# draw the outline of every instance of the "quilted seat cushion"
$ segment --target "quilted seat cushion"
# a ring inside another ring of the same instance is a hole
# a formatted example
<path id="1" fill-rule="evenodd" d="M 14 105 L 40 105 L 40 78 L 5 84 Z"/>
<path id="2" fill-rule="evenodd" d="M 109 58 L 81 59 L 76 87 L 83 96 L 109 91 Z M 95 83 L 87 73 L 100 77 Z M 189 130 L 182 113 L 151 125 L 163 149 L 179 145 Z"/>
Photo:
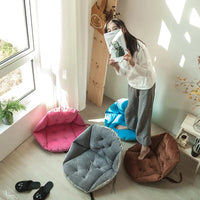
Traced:
<path id="1" fill-rule="evenodd" d="M 122 148 L 119 137 L 117 135 L 112 129 L 103 126 L 97 125 L 93 125 L 88 128 L 74 140 L 64 160 L 63 165 L 64 172 L 67 178 L 73 185 L 87 193 L 91 192 L 98 189 L 102 187 L 112 180 L 116 175 L 119 169 L 121 158 L 121 154 Z"/>
<path id="2" fill-rule="evenodd" d="M 164 134 L 157 135 L 152 137 L 151 151 L 150 152 L 146 158 L 142 160 L 138 160 L 139 153 L 141 148 L 141 144 L 138 143 L 127 150 L 125 154 L 124 161 L 124 165 L 127 172 L 132 178 L 134 181 L 139 182 L 153 182 L 158 181 L 165 177 L 178 163 L 180 159 L 180 153 L 176 142 L 174 138 L 168 133 L 162 133 Z"/>
<path id="3" fill-rule="evenodd" d="M 115 102 L 106 110 L 105 115 L 105 126 L 111 128 L 117 133 L 121 140 L 128 141 L 135 141 L 136 139 L 136 135 L 135 131 L 127 129 L 116 129 L 116 126 L 121 125 L 126 126 L 125 117 L 125 110 L 128 104 L 128 99 L 126 98 L 123 98 L 119 99 Z"/>
<path id="4" fill-rule="evenodd" d="M 42 118 L 35 128 L 33 132 L 33 134 L 36 139 L 41 146 L 45 149 L 52 152 L 63 152 L 68 151 L 74 139 L 83 132 L 86 128 L 86 126 L 81 116 L 77 110 L 72 108 L 65 109 L 65 110 L 58 108 L 50 111 Z"/>

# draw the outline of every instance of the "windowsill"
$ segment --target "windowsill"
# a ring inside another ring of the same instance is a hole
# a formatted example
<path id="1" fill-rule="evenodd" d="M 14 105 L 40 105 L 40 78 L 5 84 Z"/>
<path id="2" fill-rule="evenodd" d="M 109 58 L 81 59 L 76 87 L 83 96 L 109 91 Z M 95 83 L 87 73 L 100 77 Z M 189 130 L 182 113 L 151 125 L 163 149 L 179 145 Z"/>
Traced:
<path id="1" fill-rule="evenodd" d="M 39 99 L 40 99 L 36 93 L 35 91 L 34 93 L 30 95 L 21 101 L 26 107 L 26 110 L 21 110 L 17 112 L 13 112 L 14 116 L 13 122 L 14 121 L 12 125 L 5 125 L 1 123 L 0 126 L 0 135 L 6 131 L 15 124 L 21 119 L 24 117 L 39 105 L 44 103 L 38 100 Z"/>
<path id="2" fill-rule="evenodd" d="M 0 127 L 0 161 L 4 159 L 6 157 L 13 151 L 29 137 L 32 135 L 32 132 L 34 128 L 44 115 L 46 114 L 47 110 L 45 105 L 42 101 L 39 95 L 37 95 L 34 91 L 34 93 L 30 95 L 21 102 L 26 106 L 26 110 L 22 110 L 14 113 L 14 123 L 11 125 L 5 125 L 1 124 Z"/>

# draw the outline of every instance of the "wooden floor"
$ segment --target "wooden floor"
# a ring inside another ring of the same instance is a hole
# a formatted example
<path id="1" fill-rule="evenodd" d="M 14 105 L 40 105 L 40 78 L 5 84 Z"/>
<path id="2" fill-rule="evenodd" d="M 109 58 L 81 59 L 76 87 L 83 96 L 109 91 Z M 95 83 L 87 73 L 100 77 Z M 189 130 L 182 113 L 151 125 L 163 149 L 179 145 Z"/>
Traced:
<path id="1" fill-rule="evenodd" d="M 46 199 L 57 200 L 90 200 L 90 195 L 83 192 L 76 188 L 66 180 L 63 170 L 62 163 L 65 157 L 66 153 L 53 153 L 43 150 L 39 145 L 33 136 L 31 136 L 4 160 L 0 162 L 0 200 L 31 200 L 33 195 L 37 190 L 33 190 L 29 192 L 19 193 L 15 190 L 15 183 L 22 180 L 29 180 L 40 181 L 42 186 L 48 181 L 53 181 L 54 186 Z M 194 174 L 197 163 L 189 158 L 181 154 L 181 161 L 170 175 L 170 177 L 177 178 L 180 171 L 183 175 L 183 181 L 179 184 L 174 184 L 164 180 L 156 183 L 142 184 L 135 183 L 129 176 L 124 169 L 122 161 L 120 169 L 116 177 L 115 184 L 113 181 L 99 190 L 94 192 L 93 193 L 95 200 L 152 200 L 200 200 L 200 178 L 199 174 Z M 86 122 L 98 124 L 104 124 L 103 120 L 106 110 L 113 102 L 110 98 L 104 97 L 103 107 L 97 107 L 93 104 L 89 102 L 87 104 L 87 108 L 80 113 Z M 159 134 L 166 131 L 152 123 L 152 135 Z M 122 142 L 123 148 L 123 154 L 131 146 L 135 143 Z"/>

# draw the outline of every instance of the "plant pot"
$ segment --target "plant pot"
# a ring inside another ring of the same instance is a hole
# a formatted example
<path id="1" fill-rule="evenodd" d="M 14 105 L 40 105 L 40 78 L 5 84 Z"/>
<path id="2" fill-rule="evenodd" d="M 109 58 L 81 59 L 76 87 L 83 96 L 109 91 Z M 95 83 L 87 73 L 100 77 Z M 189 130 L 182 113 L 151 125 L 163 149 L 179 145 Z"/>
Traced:
<path id="1" fill-rule="evenodd" d="M 196 157 L 200 155 L 199 152 L 197 152 L 194 150 L 195 146 L 194 144 L 191 149 L 192 149 L 191 154 L 193 157 Z"/>
<path id="2" fill-rule="evenodd" d="M 4 116 L 2 120 L 3 124 L 7 125 L 11 125 L 13 122 L 13 113 L 11 112 L 7 112 L 5 118 Z"/>

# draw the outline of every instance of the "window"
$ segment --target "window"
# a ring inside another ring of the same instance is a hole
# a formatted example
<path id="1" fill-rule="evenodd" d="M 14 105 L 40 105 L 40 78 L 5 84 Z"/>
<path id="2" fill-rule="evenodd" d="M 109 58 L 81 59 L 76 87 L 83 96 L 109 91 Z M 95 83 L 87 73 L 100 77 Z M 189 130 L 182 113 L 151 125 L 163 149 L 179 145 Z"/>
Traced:
<path id="1" fill-rule="evenodd" d="M 0 100 L 9 98 L 22 99 L 36 90 L 34 73 L 35 71 L 37 60 L 36 55 L 36 51 L 34 43 L 34 38 L 32 22 L 31 9 L 31 0 L 0 0 L 0 4 L 1 8 L 0 17 L 1 21 L 0 28 Z"/>

